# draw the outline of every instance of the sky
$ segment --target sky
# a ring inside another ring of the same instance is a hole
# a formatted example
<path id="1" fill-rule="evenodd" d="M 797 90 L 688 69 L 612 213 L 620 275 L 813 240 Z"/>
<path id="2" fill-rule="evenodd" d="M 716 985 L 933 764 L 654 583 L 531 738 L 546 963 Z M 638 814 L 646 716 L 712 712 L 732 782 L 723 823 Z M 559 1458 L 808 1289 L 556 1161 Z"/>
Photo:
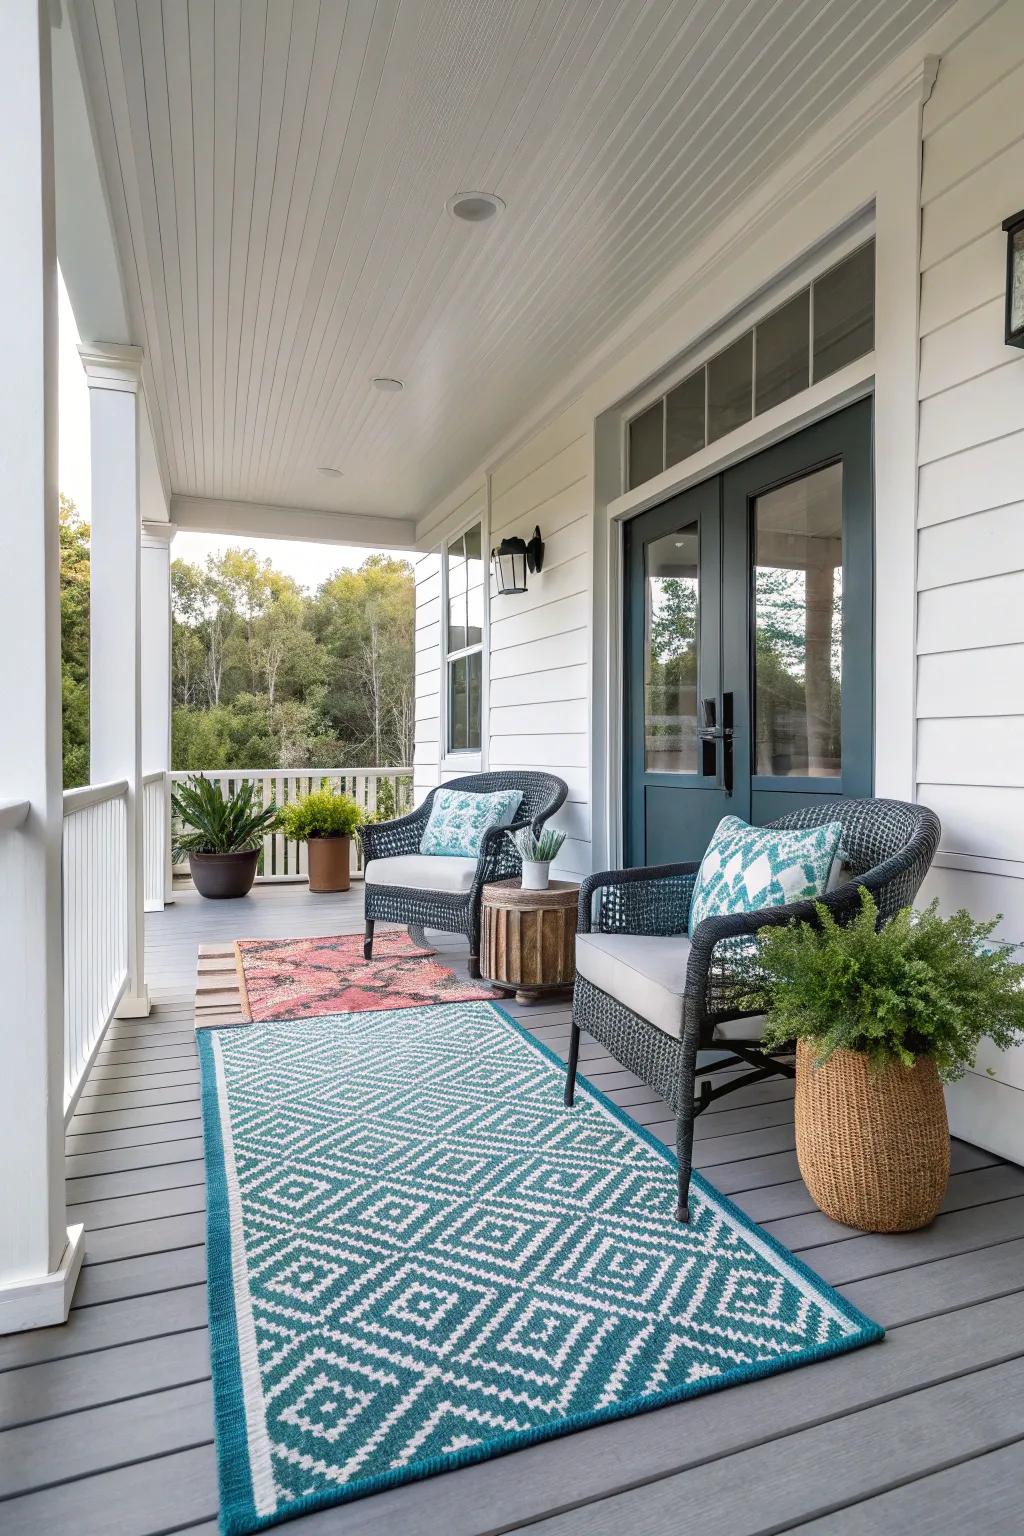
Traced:
<path id="1" fill-rule="evenodd" d="M 63 278 L 59 274 L 59 380 L 59 486 L 88 521 L 91 513 L 88 387 L 78 353 L 79 336 Z M 171 556 L 202 565 L 207 556 L 241 544 L 253 547 L 262 558 L 269 558 L 276 569 L 292 577 L 302 586 L 313 591 L 340 568 L 356 569 L 373 550 L 286 540 L 252 539 L 184 531 L 174 537 Z"/>

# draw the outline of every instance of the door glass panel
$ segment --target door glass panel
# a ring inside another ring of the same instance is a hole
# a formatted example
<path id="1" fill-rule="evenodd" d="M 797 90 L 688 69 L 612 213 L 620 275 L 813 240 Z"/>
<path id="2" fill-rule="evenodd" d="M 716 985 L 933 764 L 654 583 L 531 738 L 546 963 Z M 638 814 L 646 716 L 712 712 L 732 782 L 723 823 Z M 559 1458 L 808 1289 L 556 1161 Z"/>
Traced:
<path id="1" fill-rule="evenodd" d="M 756 326 L 755 411 L 759 414 L 785 401 L 809 386 L 809 292 L 805 290 Z"/>
<path id="2" fill-rule="evenodd" d="M 698 741 L 697 737 L 699 553 L 697 523 L 652 542 L 647 547 L 644 708 L 645 712 L 645 764 L 648 772 L 698 773 Z"/>
<path id="3" fill-rule="evenodd" d="M 755 499 L 755 773 L 785 777 L 838 777 L 841 772 L 842 529 L 842 464 L 834 464 Z"/>
<path id="4" fill-rule="evenodd" d="M 875 245 L 872 241 L 813 283 L 814 341 L 814 381 L 822 379 L 872 350 L 874 343 L 874 301 Z"/>
<path id="5" fill-rule="evenodd" d="M 629 487 L 633 488 L 662 472 L 664 468 L 664 400 L 660 399 L 629 424 Z"/>
<path id="6" fill-rule="evenodd" d="M 708 442 L 713 442 L 751 419 L 752 409 L 753 332 L 748 333 L 708 363 Z"/>

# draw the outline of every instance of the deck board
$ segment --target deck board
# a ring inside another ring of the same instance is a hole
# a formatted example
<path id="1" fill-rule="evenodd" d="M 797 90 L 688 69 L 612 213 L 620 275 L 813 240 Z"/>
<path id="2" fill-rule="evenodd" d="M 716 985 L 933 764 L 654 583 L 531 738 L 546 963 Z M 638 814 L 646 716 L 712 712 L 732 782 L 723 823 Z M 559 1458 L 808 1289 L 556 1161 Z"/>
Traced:
<path id="1" fill-rule="evenodd" d="M 527 1527 L 549 1536 L 700 1531 L 702 1536 L 756 1536 L 784 1528 L 835 1536 L 881 1531 L 990 1533 L 1017 1529 L 1024 1464 L 1024 1172 L 961 1142 L 953 1145 L 953 1174 L 943 1215 L 924 1233 L 888 1238 L 855 1233 L 821 1215 L 800 1180 L 794 1149 L 791 1084 L 768 1081 L 717 1103 L 698 1121 L 694 1160 L 714 1184 L 889 1330 L 887 1342 L 855 1354 L 593 1430 L 293 1522 L 302 1536 L 478 1535 Z M 190 891 L 146 922 L 152 1017 L 112 1023 L 67 1136 L 69 1218 L 86 1221 L 87 1255 L 67 1326 L 0 1340 L 0 1525 L 6 1536 L 64 1526 L 84 1536 L 153 1536 L 173 1529 L 213 1536 L 217 1503 L 206 1317 L 203 1164 L 193 1023 L 198 944 L 228 947 L 233 938 L 359 931 L 361 893 L 314 899 L 301 887 L 261 887 L 242 906 L 202 902 Z M 593 1041 L 583 1042 L 582 1070 L 663 1141 L 673 1140 L 672 1116 L 651 1092 Z M 508 1008 L 556 1054 L 566 1055 L 570 1014 L 561 1004 Z M 462 967 L 464 945 L 441 935 L 438 944 L 448 962 Z"/>

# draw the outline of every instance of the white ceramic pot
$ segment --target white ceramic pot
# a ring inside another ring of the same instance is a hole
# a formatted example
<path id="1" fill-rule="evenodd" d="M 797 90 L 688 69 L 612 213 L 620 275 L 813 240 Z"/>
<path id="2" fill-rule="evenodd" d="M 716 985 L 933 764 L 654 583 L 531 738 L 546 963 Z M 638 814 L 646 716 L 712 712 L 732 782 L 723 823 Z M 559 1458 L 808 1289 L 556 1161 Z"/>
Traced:
<path id="1" fill-rule="evenodd" d="M 550 861 L 533 861 L 523 860 L 521 886 L 523 890 L 547 890 L 549 883 L 549 877 Z"/>

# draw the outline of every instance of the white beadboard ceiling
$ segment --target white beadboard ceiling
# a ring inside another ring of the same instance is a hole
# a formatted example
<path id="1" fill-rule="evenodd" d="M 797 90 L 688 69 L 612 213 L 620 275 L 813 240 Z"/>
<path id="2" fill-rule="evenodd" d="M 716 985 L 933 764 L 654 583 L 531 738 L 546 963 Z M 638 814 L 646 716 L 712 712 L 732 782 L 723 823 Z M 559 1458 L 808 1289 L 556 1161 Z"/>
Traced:
<path id="1" fill-rule="evenodd" d="M 108 190 L 133 326 L 146 355 L 166 468 L 174 493 L 392 515 L 419 514 L 468 473 L 517 419 L 587 355 L 750 188 L 947 7 L 945 0 L 348 0 L 72 0 L 79 50 Z M 485 226 L 458 225 L 443 211 L 446 197 L 465 188 L 498 192 L 508 212 Z M 404 394 L 380 394 L 369 382 L 381 374 L 405 379 Z M 343 469 L 341 480 L 318 475 L 320 464 Z"/>

